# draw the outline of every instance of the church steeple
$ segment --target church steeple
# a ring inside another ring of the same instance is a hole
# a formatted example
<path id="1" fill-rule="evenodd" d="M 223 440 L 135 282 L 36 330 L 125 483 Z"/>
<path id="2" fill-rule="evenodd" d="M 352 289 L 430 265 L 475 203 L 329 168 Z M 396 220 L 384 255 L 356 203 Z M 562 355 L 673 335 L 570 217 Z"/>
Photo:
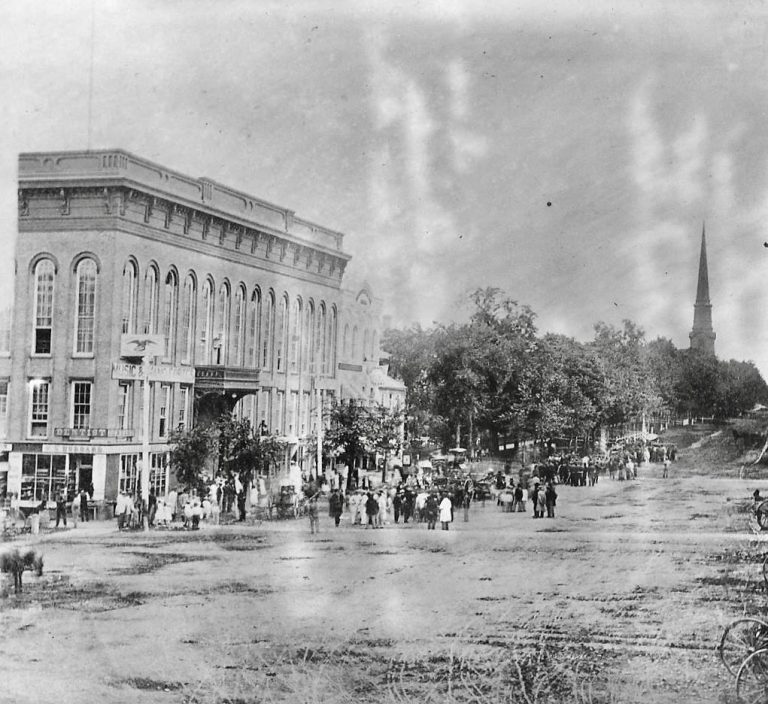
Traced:
<path id="1" fill-rule="evenodd" d="M 694 316 L 693 327 L 689 335 L 691 349 L 700 351 L 714 356 L 714 342 L 717 335 L 713 332 L 711 311 L 712 307 L 710 303 L 705 229 L 703 224 L 702 231 L 696 301 L 694 307 Z"/>

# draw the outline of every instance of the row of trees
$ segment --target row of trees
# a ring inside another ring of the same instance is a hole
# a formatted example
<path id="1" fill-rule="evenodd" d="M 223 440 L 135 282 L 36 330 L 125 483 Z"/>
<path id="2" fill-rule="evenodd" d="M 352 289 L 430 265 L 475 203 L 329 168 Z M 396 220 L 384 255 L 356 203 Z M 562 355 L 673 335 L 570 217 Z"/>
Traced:
<path id="1" fill-rule="evenodd" d="M 644 414 L 649 417 L 662 415 L 732 417 L 768 398 L 768 387 L 753 362 L 723 361 L 695 351 L 677 349 L 669 339 L 646 340 L 643 331 L 627 319 L 620 328 L 603 323 L 596 324 L 594 339 L 584 343 L 560 334 L 537 334 L 534 311 L 504 296 L 499 289 L 486 288 L 471 293 L 472 312 L 467 323 L 387 331 L 382 344 L 390 358 L 390 372 L 402 380 L 408 388 L 407 411 L 409 437 L 437 437 L 445 445 L 486 435 L 491 447 L 497 447 L 499 436 L 541 439 L 555 437 L 592 437 L 600 427 L 624 424 Z"/>
<path id="2" fill-rule="evenodd" d="M 280 469 L 285 461 L 286 444 L 281 438 L 263 433 L 252 425 L 249 419 L 237 419 L 226 413 L 209 426 L 197 425 L 183 432 L 174 434 L 171 439 L 172 449 L 170 455 L 171 468 L 182 486 L 206 494 L 205 477 L 219 472 L 226 480 L 237 475 L 244 485 L 248 485 L 255 475 L 268 475 L 271 469 Z M 377 455 L 385 457 L 401 448 L 403 415 L 401 410 L 387 408 L 380 404 L 333 400 L 324 413 L 323 458 L 332 458 L 353 467 L 363 456 Z M 318 438 L 314 435 L 304 447 L 311 458 L 316 456 Z"/>

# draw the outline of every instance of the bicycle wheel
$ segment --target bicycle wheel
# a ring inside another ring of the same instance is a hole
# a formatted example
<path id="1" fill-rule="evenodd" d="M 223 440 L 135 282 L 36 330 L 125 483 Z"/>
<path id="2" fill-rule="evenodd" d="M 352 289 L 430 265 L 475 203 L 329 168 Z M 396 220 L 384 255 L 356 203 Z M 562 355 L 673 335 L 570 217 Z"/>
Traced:
<path id="1" fill-rule="evenodd" d="M 728 671 L 735 676 L 746 659 L 758 650 L 768 648 L 768 623 L 756 618 L 746 617 L 735 620 L 727 626 L 723 633 L 718 649 L 719 657 Z"/>
<path id="2" fill-rule="evenodd" d="M 740 666 L 736 678 L 736 690 L 739 701 L 748 704 L 764 704 L 768 699 L 768 648 L 762 648 L 750 654 Z"/>

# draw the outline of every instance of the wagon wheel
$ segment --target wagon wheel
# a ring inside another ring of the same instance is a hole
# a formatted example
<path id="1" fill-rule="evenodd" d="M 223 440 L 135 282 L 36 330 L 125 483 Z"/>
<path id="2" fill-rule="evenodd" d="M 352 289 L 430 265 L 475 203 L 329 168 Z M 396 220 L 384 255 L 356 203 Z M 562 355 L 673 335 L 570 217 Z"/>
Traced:
<path id="1" fill-rule="evenodd" d="M 763 560 L 762 566 L 762 570 L 763 580 L 768 588 L 768 553 L 766 553 Z"/>
<path id="2" fill-rule="evenodd" d="M 764 704 L 768 699 L 768 648 L 762 648 L 751 653 L 739 667 L 736 679 L 736 688 L 738 700 L 749 704 Z"/>
<path id="3" fill-rule="evenodd" d="M 768 530 L 768 501 L 763 501 L 755 508 L 756 518 L 759 526 L 761 530 Z"/>
<path id="4" fill-rule="evenodd" d="M 746 617 L 735 620 L 726 627 L 718 647 L 718 653 L 722 662 L 731 674 L 736 676 L 742 663 L 755 652 L 762 649 L 768 648 L 768 623 L 756 618 Z"/>

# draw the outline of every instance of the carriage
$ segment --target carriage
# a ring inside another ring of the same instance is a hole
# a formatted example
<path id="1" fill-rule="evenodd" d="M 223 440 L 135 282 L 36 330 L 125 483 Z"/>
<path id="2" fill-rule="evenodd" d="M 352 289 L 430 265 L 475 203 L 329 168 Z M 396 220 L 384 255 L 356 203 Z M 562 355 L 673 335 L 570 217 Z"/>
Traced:
<path id="1" fill-rule="evenodd" d="M 269 515 L 271 519 L 274 517 L 279 519 L 294 518 L 299 515 L 299 499 L 294 485 L 286 485 L 279 488 L 279 493 L 270 495 Z"/>
<path id="2" fill-rule="evenodd" d="M 718 654 L 724 666 L 735 677 L 737 697 L 739 701 L 751 704 L 764 704 L 768 699 L 768 621 L 756 617 L 744 616 L 733 621 L 725 628 L 718 646 Z M 768 501 L 758 501 L 754 506 L 755 532 L 768 530 Z M 764 584 L 768 589 L 768 553 L 762 557 L 761 573 Z"/>

